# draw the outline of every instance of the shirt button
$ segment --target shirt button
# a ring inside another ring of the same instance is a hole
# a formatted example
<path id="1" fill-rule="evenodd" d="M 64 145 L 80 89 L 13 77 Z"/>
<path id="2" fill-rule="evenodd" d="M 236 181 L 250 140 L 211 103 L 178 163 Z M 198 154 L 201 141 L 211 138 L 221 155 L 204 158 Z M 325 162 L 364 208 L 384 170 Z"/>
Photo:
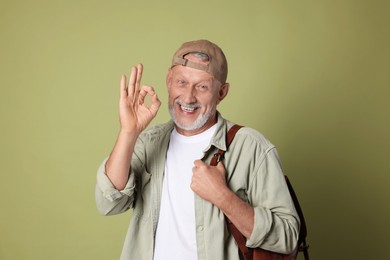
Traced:
<path id="1" fill-rule="evenodd" d="M 204 227 L 202 226 L 198 226 L 198 230 L 201 231 L 205 230 L 204 229 Z"/>

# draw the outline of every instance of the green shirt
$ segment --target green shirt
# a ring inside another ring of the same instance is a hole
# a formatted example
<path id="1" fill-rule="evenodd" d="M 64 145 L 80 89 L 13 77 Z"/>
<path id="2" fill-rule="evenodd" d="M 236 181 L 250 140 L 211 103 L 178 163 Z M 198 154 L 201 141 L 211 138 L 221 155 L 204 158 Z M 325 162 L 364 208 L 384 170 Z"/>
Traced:
<path id="1" fill-rule="evenodd" d="M 247 242 L 248 247 L 261 247 L 265 249 L 282 253 L 289 253 L 295 249 L 299 232 L 299 219 L 285 181 L 276 149 L 266 138 L 254 129 L 244 127 L 239 130 L 225 155 L 223 162 L 226 169 L 228 187 L 242 199 L 254 207 L 255 217 L 253 232 Z M 96 201 L 99 212 L 104 215 L 118 214 L 133 208 L 132 216 L 126 237 L 121 257 L 122 260 L 149 260 L 153 259 L 154 240 L 158 220 L 166 154 L 170 135 L 174 125 L 172 121 L 165 124 L 159 125 L 146 130 L 141 134 L 137 141 L 131 164 L 131 171 L 127 185 L 123 190 L 116 190 L 105 173 L 105 159 L 97 172 Z M 199 260 L 239 260 L 238 249 L 233 238 L 228 231 L 222 211 L 212 204 L 195 195 L 195 208 L 197 251 Z M 228 130 L 233 124 L 218 115 L 217 128 L 209 146 L 204 152 L 203 161 L 209 163 L 217 149 L 226 150 L 226 135 Z"/>

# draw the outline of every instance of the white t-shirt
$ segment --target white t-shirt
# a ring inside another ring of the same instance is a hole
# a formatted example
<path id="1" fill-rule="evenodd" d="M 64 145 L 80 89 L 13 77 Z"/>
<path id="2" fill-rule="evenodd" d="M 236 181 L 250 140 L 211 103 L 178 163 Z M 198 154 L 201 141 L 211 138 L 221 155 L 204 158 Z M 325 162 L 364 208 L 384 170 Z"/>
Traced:
<path id="1" fill-rule="evenodd" d="M 192 176 L 192 169 L 194 165 L 194 161 L 203 158 L 203 152 L 207 147 L 216 129 L 216 124 L 206 131 L 194 136 L 185 136 L 181 135 L 174 129 L 172 132 L 166 158 L 165 169 L 162 193 L 160 213 L 156 234 L 155 245 L 154 260 L 197 260 L 197 254 L 195 222 L 194 193 L 190 187 Z"/>

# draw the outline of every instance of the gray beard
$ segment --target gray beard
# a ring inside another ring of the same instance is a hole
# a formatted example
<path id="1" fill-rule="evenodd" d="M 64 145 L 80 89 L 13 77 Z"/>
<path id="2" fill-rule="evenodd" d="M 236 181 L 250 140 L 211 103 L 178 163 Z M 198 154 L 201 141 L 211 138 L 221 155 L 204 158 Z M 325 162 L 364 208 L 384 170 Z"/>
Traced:
<path id="1" fill-rule="evenodd" d="M 212 115 L 212 113 L 213 109 L 208 112 L 209 113 L 199 115 L 197 119 L 191 124 L 187 125 L 180 123 L 177 119 L 174 109 L 168 104 L 169 111 L 170 115 L 176 126 L 184 130 L 189 131 L 197 130 L 204 126 L 208 120 L 209 120 Z M 174 104 L 178 103 L 176 102 L 176 100 Z"/>

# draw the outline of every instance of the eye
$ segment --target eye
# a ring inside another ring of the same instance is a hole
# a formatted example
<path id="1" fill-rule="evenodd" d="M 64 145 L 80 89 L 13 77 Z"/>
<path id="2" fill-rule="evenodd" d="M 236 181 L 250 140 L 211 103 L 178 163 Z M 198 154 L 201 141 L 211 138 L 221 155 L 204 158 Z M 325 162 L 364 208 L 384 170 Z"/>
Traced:
<path id="1" fill-rule="evenodd" d="M 178 85 L 184 85 L 186 82 L 183 80 L 179 80 L 177 81 Z"/>
<path id="2" fill-rule="evenodd" d="M 202 84 L 198 86 L 198 89 L 202 91 L 207 91 L 209 87 L 207 86 L 209 85 L 206 85 Z"/>

